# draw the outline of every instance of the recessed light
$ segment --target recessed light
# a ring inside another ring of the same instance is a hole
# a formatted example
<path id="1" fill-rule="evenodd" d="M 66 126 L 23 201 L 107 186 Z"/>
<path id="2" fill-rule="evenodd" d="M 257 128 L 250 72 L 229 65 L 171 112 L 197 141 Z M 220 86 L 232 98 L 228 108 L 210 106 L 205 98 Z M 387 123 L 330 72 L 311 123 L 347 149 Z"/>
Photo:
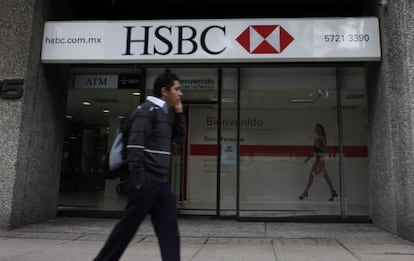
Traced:
<path id="1" fill-rule="evenodd" d="M 86 106 L 90 106 L 92 104 L 88 101 L 85 101 L 81 103 Z"/>
<path id="2" fill-rule="evenodd" d="M 225 97 L 221 99 L 222 103 L 234 103 L 235 101 L 235 99 L 233 98 L 227 98 Z"/>
<path id="3" fill-rule="evenodd" d="M 66 115 L 65 117 L 68 119 L 74 118 L 70 115 Z"/>
<path id="4" fill-rule="evenodd" d="M 133 92 L 132 95 L 135 96 L 139 96 L 140 94 L 140 92 Z"/>
<path id="5" fill-rule="evenodd" d="M 120 115 L 116 118 L 123 119 L 126 117 L 121 115 Z"/>
<path id="6" fill-rule="evenodd" d="M 103 111 L 101 112 L 105 113 L 109 113 L 111 111 L 108 109 L 103 109 Z"/>

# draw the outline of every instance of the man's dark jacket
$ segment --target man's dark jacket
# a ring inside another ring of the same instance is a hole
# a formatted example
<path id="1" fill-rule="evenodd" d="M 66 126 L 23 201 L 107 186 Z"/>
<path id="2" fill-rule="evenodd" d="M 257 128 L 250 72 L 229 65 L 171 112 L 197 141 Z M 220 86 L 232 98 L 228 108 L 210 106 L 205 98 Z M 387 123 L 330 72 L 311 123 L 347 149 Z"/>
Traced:
<path id="1" fill-rule="evenodd" d="M 185 122 L 183 113 L 169 112 L 150 101 L 147 100 L 138 107 L 137 111 L 134 115 L 127 146 L 128 152 L 127 160 L 128 160 L 129 175 L 131 183 L 136 185 L 141 182 L 145 182 L 146 178 L 161 182 L 168 182 L 171 168 L 171 150 L 173 142 L 179 144 L 183 144 L 185 129 L 184 124 Z"/>

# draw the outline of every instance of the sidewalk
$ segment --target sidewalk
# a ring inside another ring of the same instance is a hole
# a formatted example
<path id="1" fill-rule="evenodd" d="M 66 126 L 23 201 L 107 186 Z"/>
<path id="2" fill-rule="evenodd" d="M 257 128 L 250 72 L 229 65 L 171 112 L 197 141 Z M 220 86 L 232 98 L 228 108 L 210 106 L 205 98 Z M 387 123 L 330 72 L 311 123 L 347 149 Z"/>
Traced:
<path id="1" fill-rule="evenodd" d="M 220 220 L 194 217 L 196 218 L 180 218 L 180 224 L 182 261 L 280 261 L 340 261 L 353 261 L 357 260 L 370 261 L 414 261 L 414 243 L 402 239 L 370 224 L 340 223 L 305 223 L 239 222 L 232 220 Z M 58 218 L 8 231 L 0 230 L 0 261 L 26 261 L 75 261 L 92 260 L 103 244 L 117 219 L 103 219 L 58 217 Z M 161 261 L 157 241 L 150 223 L 147 219 L 143 224 L 121 260 Z"/>

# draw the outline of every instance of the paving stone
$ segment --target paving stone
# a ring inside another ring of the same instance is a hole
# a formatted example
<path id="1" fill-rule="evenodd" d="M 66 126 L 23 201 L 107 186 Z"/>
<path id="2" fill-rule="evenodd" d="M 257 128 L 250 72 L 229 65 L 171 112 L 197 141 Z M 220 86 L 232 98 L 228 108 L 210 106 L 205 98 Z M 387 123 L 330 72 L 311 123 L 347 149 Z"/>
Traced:
<path id="1" fill-rule="evenodd" d="M 340 245 L 338 241 L 334 239 L 329 239 L 321 238 L 323 239 L 313 238 L 306 238 L 302 239 L 274 239 L 274 246 L 278 261 L 282 261 L 286 260 L 293 261 L 304 261 L 302 260 L 311 261 L 358 261 L 358 258 L 346 249 Z"/>

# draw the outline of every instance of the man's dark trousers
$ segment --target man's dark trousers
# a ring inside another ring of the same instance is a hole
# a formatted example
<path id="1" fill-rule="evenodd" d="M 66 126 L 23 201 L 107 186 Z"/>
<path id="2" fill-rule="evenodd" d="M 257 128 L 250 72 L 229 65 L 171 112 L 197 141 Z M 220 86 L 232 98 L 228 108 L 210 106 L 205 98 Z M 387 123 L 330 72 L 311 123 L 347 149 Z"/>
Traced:
<path id="1" fill-rule="evenodd" d="M 128 201 L 122 219 L 116 225 L 112 231 L 105 244 L 95 259 L 101 261 L 105 260 L 112 261 L 119 260 L 128 245 L 136 233 L 140 225 L 145 218 L 147 214 L 150 214 L 154 230 L 158 238 L 162 259 L 164 261 L 180 261 L 180 239 L 178 227 L 176 204 L 176 198 L 172 191 L 169 183 L 165 183 L 149 180 L 147 179 L 140 190 L 131 189 L 128 193 Z"/>

